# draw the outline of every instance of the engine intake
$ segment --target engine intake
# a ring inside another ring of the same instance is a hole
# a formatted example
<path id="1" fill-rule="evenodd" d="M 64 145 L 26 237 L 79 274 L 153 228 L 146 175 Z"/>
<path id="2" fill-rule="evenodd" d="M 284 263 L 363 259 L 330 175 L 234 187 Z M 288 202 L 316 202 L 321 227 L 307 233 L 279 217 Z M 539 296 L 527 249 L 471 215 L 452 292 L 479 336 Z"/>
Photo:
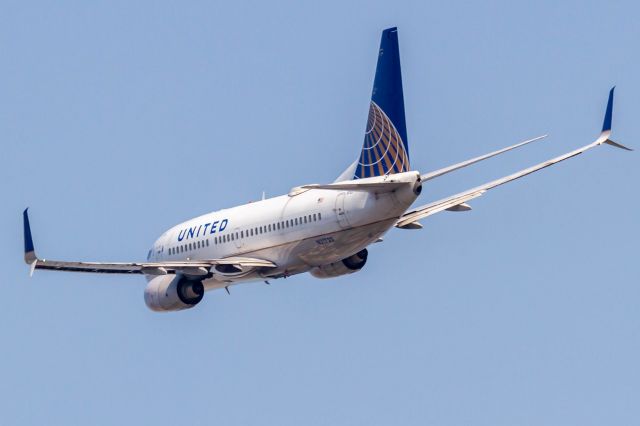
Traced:
<path id="1" fill-rule="evenodd" d="M 144 296 L 146 305 L 153 311 L 174 311 L 192 308 L 201 301 L 204 295 L 204 287 L 201 281 L 188 279 L 181 275 L 166 275 L 153 278 L 149 281 L 145 289 Z"/>
<path id="2" fill-rule="evenodd" d="M 367 249 L 364 249 L 359 252 L 342 260 L 341 261 L 315 267 L 309 271 L 311 275 L 317 278 L 330 278 L 353 273 L 362 269 L 366 264 L 368 253 Z"/>

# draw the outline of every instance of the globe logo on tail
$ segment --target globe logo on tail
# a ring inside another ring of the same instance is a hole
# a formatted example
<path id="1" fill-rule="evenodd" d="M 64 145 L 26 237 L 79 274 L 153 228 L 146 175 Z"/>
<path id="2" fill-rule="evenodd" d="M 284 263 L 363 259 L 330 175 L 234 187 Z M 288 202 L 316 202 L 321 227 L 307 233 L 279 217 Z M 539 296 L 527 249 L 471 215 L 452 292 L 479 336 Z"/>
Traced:
<path id="1" fill-rule="evenodd" d="M 407 153 L 405 145 L 400 135 L 392 122 L 382 109 L 375 102 L 371 101 L 363 147 L 355 173 L 354 178 L 361 178 L 406 172 L 410 170 L 409 157 Z"/>

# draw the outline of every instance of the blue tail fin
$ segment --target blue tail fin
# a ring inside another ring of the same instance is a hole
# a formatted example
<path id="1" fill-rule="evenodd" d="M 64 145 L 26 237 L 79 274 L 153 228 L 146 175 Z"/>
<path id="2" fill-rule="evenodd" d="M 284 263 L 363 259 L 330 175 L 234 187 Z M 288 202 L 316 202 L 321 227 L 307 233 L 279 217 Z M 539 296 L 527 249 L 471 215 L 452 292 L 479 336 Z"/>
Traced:
<path id="1" fill-rule="evenodd" d="M 393 27 L 383 31 L 381 41 L 363 148 L 354 175 L 354 179 L 404 172 L 410 170 L 408 146 L 405 118 L 397 28 Z"/>

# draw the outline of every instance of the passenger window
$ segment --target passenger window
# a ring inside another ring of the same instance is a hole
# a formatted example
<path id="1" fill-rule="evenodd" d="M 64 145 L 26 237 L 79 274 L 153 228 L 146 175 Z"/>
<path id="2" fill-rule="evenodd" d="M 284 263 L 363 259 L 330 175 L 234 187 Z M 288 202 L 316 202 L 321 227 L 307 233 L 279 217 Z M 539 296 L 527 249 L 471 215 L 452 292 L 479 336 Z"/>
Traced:
<path id="1" fill-rule="evenodd" d="M 321 213 L 318 213 L 318 220 L 321 220 Z"/>
<path id="2" fill-rule="evenodd" d="M 206 241 L 206 246 L 209 247 L 209 239 L 204 240 Z"/>

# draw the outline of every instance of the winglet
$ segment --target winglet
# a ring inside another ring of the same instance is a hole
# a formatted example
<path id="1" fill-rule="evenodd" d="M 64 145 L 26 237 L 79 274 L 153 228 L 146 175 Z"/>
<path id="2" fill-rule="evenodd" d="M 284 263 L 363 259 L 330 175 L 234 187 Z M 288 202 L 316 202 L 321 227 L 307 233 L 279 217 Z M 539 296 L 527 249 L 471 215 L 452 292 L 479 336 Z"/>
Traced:
<path id="1" fill-rule="evenodd" d="M 31 273 L 33 273 L 33 270 L 38 259 L 35 253 L 34 245 L 33 243 L 28 214 L 28 208 L 23 211 L 24 237 L 24 258 L 26 263 L 32 266 L 32 270 Z"/>
<path id="2" fill-rule="evenodd" d="M 612 125 L 612 114 L 613 102 L 615 86 L 613 86 L 610 90 L 604 120 L 603 125 L 602 132 L 611 131 Z"/>
<path id="3" fill-rule="evenodd" d="M 634 151 L 632 149 L 613 141 L 609 138 L 612 128 L 612 118 L 613 102 L 615 86 L 610 90 L 601 134 L 600 135 L 596 142 L 599 144 L 605 144 L 629 151 Z"/>

